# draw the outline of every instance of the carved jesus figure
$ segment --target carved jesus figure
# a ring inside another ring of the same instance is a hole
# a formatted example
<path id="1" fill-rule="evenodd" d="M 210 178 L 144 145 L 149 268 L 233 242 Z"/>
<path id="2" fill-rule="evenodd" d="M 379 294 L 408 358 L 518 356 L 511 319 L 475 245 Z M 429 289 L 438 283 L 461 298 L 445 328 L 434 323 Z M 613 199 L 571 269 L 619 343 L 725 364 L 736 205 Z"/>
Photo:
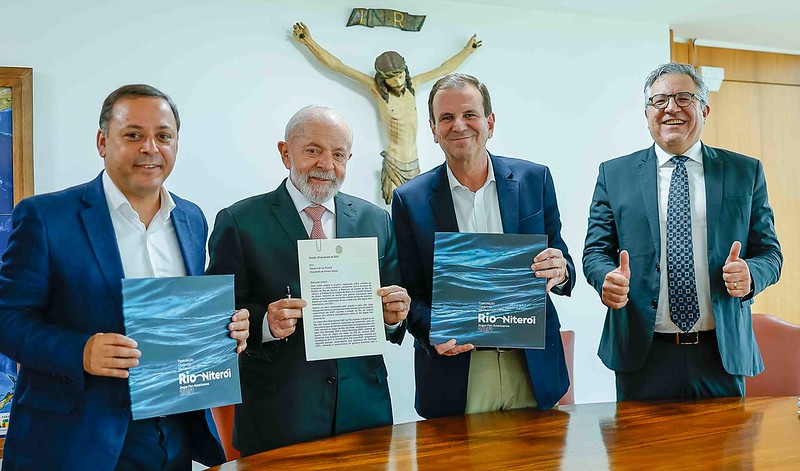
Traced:
<path id="1" fill-rule="evenodd" d="M 464 48 L 433 70 L 411 77 L 404 58 L 396 52 L 388 51 L 381 54 L 375 60 L 375 73 L 373 77 L 349 67 L 322 47 L 312 39 L 308 27 L 302 23 L 296 23 L 293 27 L 294 38 L 307 47 L 319 61 L 332 70 L 349 78 L 364 86 L 376 100 L 381 120 L 388 137 L 388 147 L 380 153 L 383 159 L 381 175 L 382 196 L 386 203 L 390 205 L 393 189 L 419 174 L 419 168 L 416 143 L 416 137 L 418 126 L 414 87 L 452 72 L 481 45 L 474 34 L 468 41 Z"/>

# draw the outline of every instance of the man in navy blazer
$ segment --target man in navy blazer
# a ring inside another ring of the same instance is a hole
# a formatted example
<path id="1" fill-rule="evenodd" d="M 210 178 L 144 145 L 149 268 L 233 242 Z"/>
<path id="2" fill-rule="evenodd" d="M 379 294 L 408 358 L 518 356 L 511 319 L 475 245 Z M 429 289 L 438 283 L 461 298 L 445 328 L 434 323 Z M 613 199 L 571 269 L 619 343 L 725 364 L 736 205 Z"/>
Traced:
<path id="1" fill-rule="evenodd" d="M 457 345 L 455 339 L 435 346 L 429 343 L 432 288 L 434 233 L 439 232 L 481 232 L 547 234 L 549 247 L 539 254 L 531 253 L 532 266 L 537 277 L 547 278 L 547 291 L 569 296 L 575 279 L 574 265 L 560 233 L 561 224 L 552 177 L 547 167 L 527 161 L 491 155 L 486 151 L 486 143 L 493 133 L 494 121 L 488 89 L 474 77 L 464 74 L 450 74 L 435 83 L 429 97 L 430 126 L 435 140 L 445 153 L 445 163 L 399 187 L 394 194 L 392 208 L 402 279 L 411 296 L 412 304 L 408 318 L 409 330 L 415 338 L 416 411 L 425 418 L 526 407 L 551 408 L 567 391 L 569 384 L 557 312 L 548 295 L 546 303 L 546 348 L 539 350 L 474 349 L 472 344 Z"/>
<path id="2" fill-rule="evenodd" d="M 135 341 L 125 335 L 120 280 L 125 277 L 203 275 L 207 224 L 199 207 L 168 192 L 161 186 L 174 167 L 180 121 L 175 105 L 168 96 L 148 85 L 127 85 L 107 96 L 101 112 L 97 146 L 106 170 L 90 182 L 58 192 L 31 197 L 20 202 L 13 212 L 13 227 L 0 271 L 0 351 L 21 364 L 3 459 L 3 470 L 81 469 L 105 470 L 152 469 L 191 469 L 191 459 L 212 466 L 225 460 L 209 410 L 136 421 L 131 420 L 128 369 L 137 366 L 141 354 Z M 250 314 L 245 310 L 234 313 L 229 329 L 241 352 L 246 345 Z"/>
<path id="3" fill-rule="evenodd" d="M 753 331 L 750 307 L 754 296 L 779 279 L 783 259 L 769 202 L 763 168 L 759 160 L 726 150 L 709 147 L 700 142 L 700 135 L 709 112 L 707 87 L 691 65 L 671 63 L 660 66 L 650 74 L 645 85 L 645 113 L 654 146 L 601 164 L 591 207 L 583 257 L 584 273 L 608 309 L 598 354 L 606 366 L 616 372 L 617 400 L 639 400 L 744 396 L 744 377 L 760 373 L 764 367 Z"/>

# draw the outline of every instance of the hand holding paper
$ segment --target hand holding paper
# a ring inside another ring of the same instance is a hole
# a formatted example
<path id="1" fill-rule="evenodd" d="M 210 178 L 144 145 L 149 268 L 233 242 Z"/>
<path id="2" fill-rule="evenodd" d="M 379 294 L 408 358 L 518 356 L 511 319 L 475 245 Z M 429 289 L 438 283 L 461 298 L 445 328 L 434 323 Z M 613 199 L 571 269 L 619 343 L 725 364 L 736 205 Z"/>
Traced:
<path id="1" fill-rule="evenodd" d="M 268 306 L 267 314 L 270 331 L 276 339 L 283 339 L 294 333 L 298 319 L 302 318 L 302 309 L 307 306 L 307 302 L 302 299 L 285 298 L 271 303 Z"/>
<path id="2" fill-rule="evenodd" d="M 404 320 L 407 316 L 410 306 L 411 300 L 405 288 L 395 285 L 379 288 L 377 293 L 381 298 L 383 309 L 383 313 L 384 323 L 388 325 L 394 325 Z"/>

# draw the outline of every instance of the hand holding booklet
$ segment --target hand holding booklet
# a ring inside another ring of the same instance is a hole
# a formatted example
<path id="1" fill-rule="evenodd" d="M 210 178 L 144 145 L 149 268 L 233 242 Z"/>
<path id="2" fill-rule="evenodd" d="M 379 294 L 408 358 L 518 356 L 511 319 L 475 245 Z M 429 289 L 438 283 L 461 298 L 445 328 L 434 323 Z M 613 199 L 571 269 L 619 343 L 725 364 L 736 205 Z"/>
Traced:
<path id="1" fill-rule="evenodd" d="M 241 402 L 236 340 L 229 336 L 228 326 L 234 311 L 233 275 L 122 279 L 123 310 L 127 336 L 135 340 L 142 354 L 138 366 L 130 369 L 129 383 L 133 419 L 140 419 L 191 411 Z"/>
<path id="2" fill-rule="evenodd" d="M 546 235 L 520 234 L 444 233 L 436 232 L 434 246 L 433 277 L 430 336 L 430 343 L 434 345 L 456 339 L 457 344 L 471 343 L 477 347 L 523 348 L 543 349 L 545 345 L 545 324 L 546 278 L 536 278 L 531 268 L 535 255 L 547 248 Z"/>

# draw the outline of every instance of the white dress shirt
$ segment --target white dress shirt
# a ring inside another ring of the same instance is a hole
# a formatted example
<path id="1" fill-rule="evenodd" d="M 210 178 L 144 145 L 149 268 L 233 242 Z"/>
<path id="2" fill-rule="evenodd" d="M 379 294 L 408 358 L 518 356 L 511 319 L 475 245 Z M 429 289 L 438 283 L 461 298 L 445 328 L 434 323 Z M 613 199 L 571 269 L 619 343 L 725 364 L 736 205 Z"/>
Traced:
<path id="1" fill-rule="evenodd" d="M 103 173 L 102 182 L 121 258 L 125 278 L 167 277 L 186 276 L 185 265 L 171 217 L 171 212 L 175 207 L 175 203 L 168 191 L 162 185 L 159 209 L 147 228 L 141 221 L 138 214 L 121 191 L 114 183 L 105 171 Z"/>
<path id="2" fill-rule="evenodd" d="M 689 157 L 685 164 L 688 176 L 691 212 L 692 216 L 692 239 L 696 284 L 700 314 L 700 318 L 692 328 L 691 332 L 715 329 L 715 325 L 711 303 L 707 239 L 706 198 L 702 150 L 702 145 L 699 141 L 682 155 Z M 655 328 L 655 332 L 676 333 L 681 331 L 672 321 L 670 315 L 666 247 L 666 220 L 670 181 L 675 164 L 669 161 L 675 154 L 668 153 L 656 145 L 655 150 L 658 160 L 658 187 L 660 242 L 660 286 Z"/>
<path id="3" fill-rule="evenodd" d="M 469 188 L 463 185 L 457 180 L 449 166 L 445 165 L 454 206 L 459 232 L 470 233 L 503 233 L 503 229 L 501 217 L 495 176 L 491 159 L 487 155 L 488 167 L 487 180 L 476 192 L 472 192 Z"/>
<path id="4" fill-rule="evenodd" d="M 303 210 L 308 207 L 316 204 L 312 202 L 296 188 L 290 179 L 287 179 L 286 184 L 287 189 L 297 211 L 309 237 L 313 226 L 313 222 L 309 215 Z M 336 238 L 336 226 L 334 197 L 329 198 L 321 204 L 326 210 L 322 216 L 321 223 L 326 237 L 331 239 Z"/>

